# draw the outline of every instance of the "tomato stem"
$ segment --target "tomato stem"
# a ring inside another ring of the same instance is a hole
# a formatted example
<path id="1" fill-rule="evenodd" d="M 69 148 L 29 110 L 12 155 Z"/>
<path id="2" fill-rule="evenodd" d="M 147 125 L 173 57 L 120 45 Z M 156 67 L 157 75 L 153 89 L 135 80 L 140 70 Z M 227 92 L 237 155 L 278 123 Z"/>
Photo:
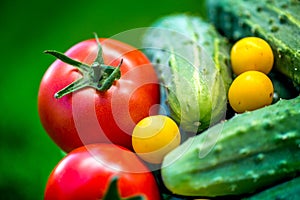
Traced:
<path id="1" fill-rule="evenodd" d="M 117 187 L 118 177 L 116 176 L 114 176 L 111 180 L 105 194 L 103 198 L 103 200 L 112 200 L 110 199 L 119 200 L 144 200 L 144 197 L 142 196 L 134 196 L 126 198 L 122 198 L 119 193 L 118 186 Z"/>
<path id="2" fill-rule="evenodd" d="M 81 70 L 81 69 L 84 70 L 88 70 L 89 66 L 89 65 L 82 63 L 78 61 L 72 59 L 68 57 L 62 53 L 55 50 L 47 50 L 45 51 L 44 52 L 44 53 L 52 55 L 58 59 L 66 63 L 76 67 Z"/>
<path id="3" fill-rule="evenodd" d="M 85 79 L 81 78 L 73 82 L 61 90 L 59 92 L 55 93 L 54 97 L 57 98 L 61 98 L 63 96 L 73 92 L 74 91 L 81 89 L 88 86 L 89 84 L 88 80 L 83 80 Z"/>
<path id="4" fill-rule="evenodd" d="M 82 78 L 76 80 L 64 88 L 57 92 L 54 96 L 56 98 L 60 98 L 66 95 L 86 87 L 92 87 L 99 91 L 104 92 L 108 90 L 113 84 L 117 80 L 121 77 L 120 67 L 123 62 L 123 58 L 117 67 L 109 66 L 104 64 L 102 53 L 102 47 L 100 43 L 96 33 L 94 33 L 98 48 L 97 56 L 92 65 L 90 66 L 87 64 L 74 60 L 60 52 L 53 50 L 47 50 L 43 53 L 49 54 L 66 63 L 76 67 L 82 75 Z"/>

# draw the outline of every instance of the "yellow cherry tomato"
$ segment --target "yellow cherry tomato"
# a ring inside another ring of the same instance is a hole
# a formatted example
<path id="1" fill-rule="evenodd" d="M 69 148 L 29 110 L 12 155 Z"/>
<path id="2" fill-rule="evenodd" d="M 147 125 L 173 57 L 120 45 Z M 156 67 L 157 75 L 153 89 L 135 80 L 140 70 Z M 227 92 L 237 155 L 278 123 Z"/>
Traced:
<path id="1" fill-rule="evenodd" d="M 257 109 L 271 104 L 273 99 L 274 88 L 272 83 L 268 76 L 261 72 L 255 71 L 248 71 L 241 74 L 235 78 L 231 85 L 229 89 L 228 96 L 229 102 L 231 106 L 236 112 L 240 113 Z"/>
<path id="2" fill-rule="evenodd" d="M 134 151 L 144 160 L 148 162 L 157 164 L 161 163 L 165 155 L 172 150 L 178 146 L 179 146 L 181 139 L 179 128 L 173 120 L 167 116 L 161 115 L 156 115 L 154 116 L 150 116 L 145 118 L 138 122 L 133 131 L 132 138 L 132 143 Z"/>
<path id="3" fill-rule="evenodd" d="M 262 72 L 267 74 L 272 70 L 274 60 L 274 56 L 271 48 L 269 44 L 264 40 L 260 38 L 256 37 L 245 37 L 234 44 L 232 48 L 230 53 L 232 69 L 235 74 L 238 75 L 246 71 L 254 70 Z"/>

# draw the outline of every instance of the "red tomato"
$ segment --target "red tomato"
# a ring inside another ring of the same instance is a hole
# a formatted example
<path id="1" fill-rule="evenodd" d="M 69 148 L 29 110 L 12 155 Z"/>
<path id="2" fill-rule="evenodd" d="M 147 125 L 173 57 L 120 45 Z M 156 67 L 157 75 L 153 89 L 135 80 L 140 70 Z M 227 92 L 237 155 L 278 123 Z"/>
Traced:
<path id="1" fill-rule="evenodd" d="M 76 67 L 57 60 L 49 67 L 41 81 L 38 97 L 38 109 L 41 122 L 46 131 L 59 147 L 67 152 L 82 145 L 86 144 L 103 142 L 108 143 L 112 143 L 132 149 L 131 138 L 132 131 L 138 121 L 152 114 L 157 114 L 158 109 L 154 105 L 159 104 L 159 86 L 157 76 L 153 67 L 147 57 L 140 51 L 131 46 L 112 39 L 100 39 L 103 52 L 103 56 L 104 64 L 117 67 L 122 59 L 123 61 L 121 68 L 121 78 L 115 81 L 111 87 L 106 91 L 99 91 L 91 87 L 87 87 L 66 95 L 59 99 L 55 98 L 54 94 L 76 80 L 83 76 Z M 92 66 L 97 56 L 98 50 L 98 46 L 95 39 L 90 39 L 77 44 L 67 51 L 65 55 L 73 59 Z"/>
<path id="2" fill-rule="evenodd" d="M 160 198 L 159 190 L 154 177 L 148 169 L 137 157 L 134 153 L 122 147 L 111 144 L 100 144 L 92 144 L 80 147 L 72 151 L 58 163 L 50 175 L 46 186 L 44 200 L 79 200 L 83 199 L 88 200 L 95 200 L 103 198 L 106 191 L 112 178 L 118 176 L 119 178 L 118 187 L 121 197 L 127 197 L 140 195 L 145 197 L 145 200 L 159 200 Z"/>

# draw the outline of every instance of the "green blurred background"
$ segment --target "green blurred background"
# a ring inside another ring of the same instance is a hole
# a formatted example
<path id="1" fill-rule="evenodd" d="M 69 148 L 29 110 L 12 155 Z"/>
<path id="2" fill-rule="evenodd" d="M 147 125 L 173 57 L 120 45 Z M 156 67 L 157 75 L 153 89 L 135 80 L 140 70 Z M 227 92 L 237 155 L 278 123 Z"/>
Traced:
<path id="1" fill-rule="evenodd" d="M 41 126 L 37 112 L 37 95 L 40 81 L 45 71 L 55 59 L 42 53 L 45 49 L 55 49 L 61 51 L 65 51 L 77 42 L 93 37 L 93 32 L 97 32 L 100 37 L 110 37 L 124 31 L 136 28 L 149 26 L 153 21 L 162 16 L 173 13 L 187 12 L 201 15 L 205 14 L 203 9 L 204 1 L 198 0 L 182 0 L 122 1 L 102 1 L 98 0 L 84 1 L 77 0 L 69 1 L 54 0 L 46 1 L 37 1 L 5 0 L 0 3 L 1 64 L 0 93 L 1 97 L 0 144 L 1 168 L 0 175 L 0 199 L 43 199 L 43 194 L 48 175 L 63 155 L 59 148 L 52 142 Z"/>

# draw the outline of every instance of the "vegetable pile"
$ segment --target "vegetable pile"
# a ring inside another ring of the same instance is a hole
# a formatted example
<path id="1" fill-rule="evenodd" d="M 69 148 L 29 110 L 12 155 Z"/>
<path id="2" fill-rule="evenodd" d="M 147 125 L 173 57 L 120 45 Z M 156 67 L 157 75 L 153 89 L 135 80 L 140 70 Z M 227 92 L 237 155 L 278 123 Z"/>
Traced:
<path id="1" fill-rule="evenodd" d="M 47 70 L 41 81 L 38 98 L 39 117 L 46 131 L 56 144 L 67 154 L 54 168 L 45 187 L 45 199 L 105 199 L 143 199 L 147 200 L 211 198 L 224 199 L 266 199 L 299 198 L 300 152 L 300 99 L 299 95 L 300 65 L 300 23 L 295 8 L 300 8 L 300 1 L 290 1 L 280 4 L 265 0 L 250 2 L 256 4 L 249 9 L 249 1 L 218 0 L 207 0 L 210 22 L 196 15 L 176 14 L 162 17 L 152 24 L 143 37 L 143 50 L 113 39 L 96 37 L 79 43 L 69 49 L 65 54 L 52 50 L 44 51 L 58 58 Z M 281 32 L 288 29 L 294 31 L 294 38 Z M 284 4 L 285 10 L 279 10 Z M 163 113 L 159 107 L 165 108 Z"/>

